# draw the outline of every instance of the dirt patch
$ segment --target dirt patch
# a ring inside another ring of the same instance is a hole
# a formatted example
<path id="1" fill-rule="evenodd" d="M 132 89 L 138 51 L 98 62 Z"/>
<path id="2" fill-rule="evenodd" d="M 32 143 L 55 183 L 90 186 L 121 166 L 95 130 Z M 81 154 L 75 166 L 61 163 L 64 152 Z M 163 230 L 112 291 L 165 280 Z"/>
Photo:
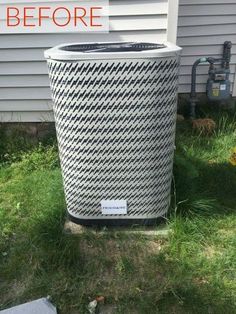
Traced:
<path id="1" fill-rule="evenodd" d="M 223 252 L 219 251 L 219 249 L 214 248 L 216 247 L 211 246 L 207 246 L 204 250 L 203 255 L 204 253 L 204 255 L 207 259 L 211 259 L 217 256 L 222 256 L 223 254 Z"/>

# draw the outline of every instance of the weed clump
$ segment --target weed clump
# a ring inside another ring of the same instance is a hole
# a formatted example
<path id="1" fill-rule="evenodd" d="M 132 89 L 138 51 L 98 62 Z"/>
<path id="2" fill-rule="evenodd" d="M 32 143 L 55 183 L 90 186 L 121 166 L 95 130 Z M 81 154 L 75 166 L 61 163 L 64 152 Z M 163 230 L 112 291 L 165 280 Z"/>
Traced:
<path id="1" fill-rule="evenodd" d="M 21 161 L 12 164 L 12 167 L 16 170 L 25 174 L 28 173 L 39 170 L 52 170 L 59 167 L 59 160 L 57 148 L 54 146 L 44 147 L 41 143 L 38 147 L 29 152 L 23 153 L 21 157 Z"/>

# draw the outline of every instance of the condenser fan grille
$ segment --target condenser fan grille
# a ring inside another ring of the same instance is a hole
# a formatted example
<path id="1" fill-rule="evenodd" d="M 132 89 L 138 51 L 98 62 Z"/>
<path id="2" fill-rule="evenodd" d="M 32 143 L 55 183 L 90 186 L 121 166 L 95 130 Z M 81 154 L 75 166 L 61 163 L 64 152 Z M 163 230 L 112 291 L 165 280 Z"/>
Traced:
<path id="1" fill-rule="evenodd" d="M 162 44 L 150 43 L 128 42 L 123 42 L 121 43 L 107 43 L 79 44 L 74 44 L 61 47 L 60 49 L 64 51 L 81 52 L 87 53 L 106 52 L 126 52 L 128 51 L 133 52 L 137 52 L 165 48 L 166 46 Z"/>

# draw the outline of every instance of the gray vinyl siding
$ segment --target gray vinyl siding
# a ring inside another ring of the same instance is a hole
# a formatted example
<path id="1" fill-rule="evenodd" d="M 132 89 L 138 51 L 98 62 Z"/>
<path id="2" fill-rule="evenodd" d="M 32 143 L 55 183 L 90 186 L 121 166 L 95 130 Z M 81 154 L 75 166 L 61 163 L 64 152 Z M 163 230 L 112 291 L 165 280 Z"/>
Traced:
<path id="1" fill-rule="evenodd" d="M 230 65 L 231 73 L 230 78 L 232 82 L 231 90 L 234 96 L 236 96 L 236 84 L 235 80 L 236 64 L 236 0 L 179 0 L 179 16 L 178 21 L 177 44 L 183 48 L 181 61 L 181 65 L 179 83 L 179 93 L 190 93 L 191 67 L 194 61 L 199 57 L 208 56 L 220 57 L 222 53 L 222 45 L 225 40 L 231 40 L 233 44 L 231 66 Z M 197 80 L 197 92 L 204 92 L 206 87 L 208 67 L 207 65 L 202 65 L 198 67 Z"/>
<path id="2" fill-rule="evenodd" d="M 54 119 L 51 110 L 51 98 L 46 63 L 43 56 L 43 51 L 55 45 L 65 42 L 110 41 L 129 40 L 162 42 L 167 40 L 167 34 L 168 0 L 110 0 L 111 7 L 110 12 L 110 34 L 76 34 L 72 33 L 62 34 L 0 34 L 0 121 L 45 121 Z M 181 62 L 179 93 L 190 93 L 191 66 L 198 57 L 207 56 L 220 56 L 222 51 L 222 44 L 226 39 L 233 42 L 231 71 L 232 91 L 236 97 L 236 84 L 235 80 L 236 64 L 236 0 L 180 0 L 179 11 L 177 44 L 183 47 Z M 197 92 L 204 92 L 207 75 L 208 65 L 199 66 L 197 78 Z M 43 0 L 49 4 L 57 0 Z M 31 1 L 25 1 L 29 6 Z"/>
<path id="3" fill-rule="evenodd" d="M 110 34 L 93 34 L 83 33 L 79 34 L 71 33 L 63 34 L 59 33 L 55 34 L 0 34 L 0 121 L 39 121 L 52 120 L 51 107 L 51 94 L 50 94 L 46 63 L 43 56 L 43 51 L 55 45 L 65 42 L 111 41 L 129 40 L 162 42 L 167 40 L 167 24 L 168 0 L 110 0 Z M 57 0 L 44 0 L 48 5 Z M 27 1 L 27 5 L 30 5 L 30 1 Z"/>

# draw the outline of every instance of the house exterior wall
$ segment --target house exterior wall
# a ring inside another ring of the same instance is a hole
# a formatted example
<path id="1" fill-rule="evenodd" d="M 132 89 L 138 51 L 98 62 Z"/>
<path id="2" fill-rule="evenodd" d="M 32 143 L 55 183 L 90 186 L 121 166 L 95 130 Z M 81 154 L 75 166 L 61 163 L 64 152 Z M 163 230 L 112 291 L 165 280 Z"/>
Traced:
<path id="1" fill-rule="evenodd" d="M 43 51 L 55 45 L 65 42 L 111 41 L 118 41 L 122 40 L 133 41 L 152 41 L 162 42 L 166 40 L 167 36 L 167 24 L 168 0 L 110 0 L 110 29 L 112 31 L 108 34 L 77 34 L 73 33 L 61 34 L 0 34 L 0 121 L 23 121 L 21 122 L 53 120 L 51 109 L 51 94 L 49 88 L 49 83 L 46 64 L 43 54 Z M 43 2 L 49 5 L 57 0 L 43 0 L 37 2 Z M 28 6 L 36 0 L 27 1 Z M 15 3 L 12 0 L 8 2 Z M 22 2 L 18 0 L 17 3 Z"/>
<path id="2" fill-rule="evenodd" d="M 205 56 L 221 57 L 222 53 L 222 46 L 225 40 L 229 40 L 233 42 L 231 64 L 230 68 L 231 72 L 230 78 L 232 82 L 231 89 L 233 96 L 236 96 L 236 81 L 235 77 L 236 69 L 236 0 L 179 0 L 179 12 L 177 38 L 177 44 L 183 48 L 182 52 L 179 85 L 179 93 L 190 93 L 191 67 L 194 61 L 198 58 Z M 199 65 L 197 72 L 197 92 L 205 92 L 208 75 L 208 65 Z"/>
<path id="3" fill-rule="evenodd" d="M 221 55 L 222 43 L 226 40 L 233 41 L 231 73 L 232 82 L 236 82 L 235 77 L 236 59 L 236 0 L 181 0 L 178 7 L 178 0 L 135 0 L 110 0 L 110 26 L 111 32 L 107 34 L 76 34 L 72 33 L 62 34 L 0 34 L 0 121 L 9 122 L 29 122 L 52 121 L 53 117 L 51 109 L 51 98 L 46 63 L 43 55 L 43 51 L 55 45 L 65 42 L 114 41 L 124 40 L 133 41 L 143 41 L 162 42 L 168 40 L 174 42 L 177 34 L 177 44 L 183 47 L 183 51 L 181 63 L 179 93 L 186 93 L 190 92 L 190 79 L 191 65 L 197 57 L 208 55 L 217 56 Z M 202 93 L 205 89 L 205 83 L 207 79 L 207 66 L 199 66 L 197 81 L 197 91 Z M 44 4 L 49 5 L 57 0 L 41 0 Z M 236 96 L 236 83 L 232 87 L 232 91 Z M 29 6 L 31 2 L 37 2 L 36 0 L 26 1 Z M 10 0 L 11 4 L 14 4 L 14 0 Z M 21 0 L 15 0 L 18 4 Z"/>

